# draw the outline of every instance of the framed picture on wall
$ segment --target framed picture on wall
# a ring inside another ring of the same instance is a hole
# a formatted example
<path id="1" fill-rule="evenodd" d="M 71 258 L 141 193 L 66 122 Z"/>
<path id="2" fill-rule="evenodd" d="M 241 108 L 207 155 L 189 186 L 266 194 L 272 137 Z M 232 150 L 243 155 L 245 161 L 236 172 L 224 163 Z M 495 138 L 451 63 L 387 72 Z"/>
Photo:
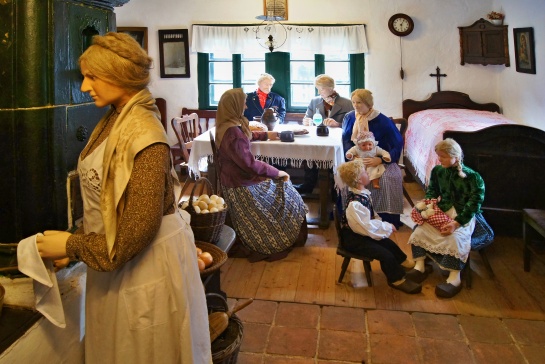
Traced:
<path id="1" fill-rule="evenodd" d="M 284 20 L 288 20 L 288 0 L 263 0 L 264 4 L 264 15 L 268 15 L 270 14 L 276 16 L 280 16 L 284 18 Z"/>
<path id="2" fill-rule="evenodd" d="M 148 32 L 147 27 L 119 27 L 118 26 L 117 31 L 118 32 L 126 33 L 132 36 L 141 46 L 144 50 L 148 51 Z"/>
<path id="3" fill-rule="evenodd" d="M 533 28 L 529 27 L 529 28 L 513 28 L 514 39 L 516 71 L 523 73 L 536 74 L 535 54 L 534 41 Z"/>
<path id="4" fill-rule="evenodd" d="M 175 30 L 159 30 L 160 63 L 160 72 L 161 78 L 188 78 L 190 77 L 188 29 L 177 29 Z"/>

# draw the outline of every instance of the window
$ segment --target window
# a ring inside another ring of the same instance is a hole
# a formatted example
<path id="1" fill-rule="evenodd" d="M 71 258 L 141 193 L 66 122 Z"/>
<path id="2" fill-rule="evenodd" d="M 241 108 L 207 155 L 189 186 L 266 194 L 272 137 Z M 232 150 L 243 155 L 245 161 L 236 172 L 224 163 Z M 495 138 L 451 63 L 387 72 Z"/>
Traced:
<path id="1" fill-rule="evenodd" d="M 264 72 L 272 74 L 276 80 L 273 90 L 285 98 L 287 110 L 291 112 L 305 112 L 310 100 L 317 95 L 314 85 L 314 77 L 319 74 L 327 74 L 335 79 L 337 92 L 344 97 L 349 97 L 352 90 L 364 87 L 364 54 L 346 55 L 317 55 L 277 52 L 267 53 L 236 55 L 212 53 L 198 53 L 198 62 L 199 109 L 215 109 L 223 92 L 230 88 L 242 87 L 245 92 L 255 91 L 256 81 L 260 74 Z"/>

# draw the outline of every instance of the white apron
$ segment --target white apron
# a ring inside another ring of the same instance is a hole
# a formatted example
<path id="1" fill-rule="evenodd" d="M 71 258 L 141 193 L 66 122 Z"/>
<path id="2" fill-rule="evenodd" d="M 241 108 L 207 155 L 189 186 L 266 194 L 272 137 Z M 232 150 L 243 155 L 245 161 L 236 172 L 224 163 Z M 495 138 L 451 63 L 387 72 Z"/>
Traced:
<path id="1" fill-rule="evenodd" d="M 465 225 L 461 226 L 455 230 L 452 234 L 444 236 L 440 234 L 439 230 L 426 222 L 415 229 L 409 239 L 408 244 L 412 244 L 420 247 L 429 252 L 444 255 L 450 255 L 460 260 L 465 263 L 469 255 L 471 247 L 471 236 L 475 227 L 475 216 Z M 453 207 L 445 213 L 453 219 L 458 215 Z M 448 270 L 448 267 L 442 267 L 440 268 Z"/>
<path id="2" fill-rule="evenodd" d="M 167 363 L 212 364 L 207 309 L 204 291 L 197 264 L 197 256 L 193 234 L 189 225 L 190 216 L 187 212 L 176 209 L 177 213 L 163 217 L 160 228 L 154 241 L 134 258 L 113 272 L 98 272 L 88 267 L 86 291 L 86 311 L 85 359 L 87 364 L 140 363 Z M 84 204 L 84 233 L 94 232 L 104 234 L 104 226 L 100 212 L 100 197 L 103 153 L 106 142 L 104 141 L 94 152 L 78 163 Z"/>

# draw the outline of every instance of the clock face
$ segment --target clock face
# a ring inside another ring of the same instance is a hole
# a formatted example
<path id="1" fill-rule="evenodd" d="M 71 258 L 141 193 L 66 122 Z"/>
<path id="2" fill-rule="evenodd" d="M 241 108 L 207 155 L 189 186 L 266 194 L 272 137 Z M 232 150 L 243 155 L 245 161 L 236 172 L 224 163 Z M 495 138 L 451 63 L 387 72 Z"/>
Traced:
<path id="1" fill-rule="evenodd" d="M 396 18 L 393 23 L 393 27 L 396 31 L 400 32 L 404 32 L 408 30 L 409 28 L 409 22 L 404 18 Z"/>
<path id="2" fill-rule="evenodd" d="M 388 25 L 389 28 L 392 33 L 398 36 L 405 36 L 409 34 L 413 31 L 414 27 L 414 23 L 411 17 L 405 14 L 396 14 L 392 16 L 389 20 Z"/>

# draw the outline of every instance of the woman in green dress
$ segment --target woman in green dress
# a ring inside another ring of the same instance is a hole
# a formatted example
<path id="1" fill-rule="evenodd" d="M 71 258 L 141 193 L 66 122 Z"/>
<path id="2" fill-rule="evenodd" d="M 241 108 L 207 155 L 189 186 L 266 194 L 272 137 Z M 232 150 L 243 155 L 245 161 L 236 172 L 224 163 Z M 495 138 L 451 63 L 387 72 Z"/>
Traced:
<path id="1" fill-rule="evenodd" d="M 439 142 L 435 147 L 440 164 L 433 168 L 425 197 L 427 199 L 439 199 L 438 207 L 453 219 L 439 230 L 425 222 L 417 227 L 409 238 L 409 242 L 412 246 L 412 254 L 416 263 L 415 268 L 407 273 L 408 278 L 419 283 L 423 282 L 427 277 L 424 261 L 427 256 L 437 263 L 441 269 L 449 271 L 449 275 L 446 281 L 437 285 L 435 292 L 438 297 L 447 298 L 454 297 L 462 289 L 460 274 L 468 258 L 471 247 L 471 237 L 475 227 L 475 216 L 481 212 L 480 208 L 484 199 L 485 188 L 484 181 L 478 173 L 463 164 L 463 154 L 460 145 L 452 139 L 448 138 Z"/>

